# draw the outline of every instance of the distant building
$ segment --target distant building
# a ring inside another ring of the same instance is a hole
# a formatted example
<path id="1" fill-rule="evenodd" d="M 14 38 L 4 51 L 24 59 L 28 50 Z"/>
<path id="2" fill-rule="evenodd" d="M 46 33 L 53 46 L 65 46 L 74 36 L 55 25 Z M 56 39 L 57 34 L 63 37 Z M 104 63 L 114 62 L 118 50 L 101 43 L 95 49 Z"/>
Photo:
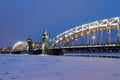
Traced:
<path id="1" fill-rule="evenodd" d="M 41 48 L 42 46 L 42 44 L 37 42 L 33 42 L 32 44 L 33 48 Z"/>
<path id="2" fill-rule="evenodd" d="M 3 49 L 2 47 L 1 53 L 10 53 L 11 49 L 10 47 L 4 47 Z"/>
<path id="3" fill-rule="evenodd" d="M 12 50 L 13 51 L 22 51 L 27 50 L 27 47 L 28 45 L 26 41 L 19 41 L 13 45 Z M 32 42 L 32 45 L 33 49 L 37 48 L 41 48 L 42 44 L 41 46 L 41 43 L 36 42 Z"/>
<path id="4" fill-rule="evenodd" d="M 21 51 L 22 49 L 22 51 L 27 49 L 27 43 L 24 41 L 19 41 L 15 43 L 12 48 L 12 51 Z"/>

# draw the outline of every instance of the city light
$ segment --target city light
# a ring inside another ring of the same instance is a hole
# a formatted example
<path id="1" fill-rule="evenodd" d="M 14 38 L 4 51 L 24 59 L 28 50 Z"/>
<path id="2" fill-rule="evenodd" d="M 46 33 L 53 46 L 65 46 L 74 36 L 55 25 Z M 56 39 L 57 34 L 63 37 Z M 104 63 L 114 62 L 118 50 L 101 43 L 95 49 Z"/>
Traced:
<path id="1" fill-rule="evenodd" d="M 109 26 L 106 28 L 109 30 L 111 30 L 111 27 Z"/>
<path id="2" fill-rule="evenodd" d="M 87 36 L 90 32 L 86 32 Z"/>
<path id="3" fill-rule="evenodd" d="M 79 34 L 82 36 L 83 36 L 83 34 Z"/>
<path id="4" fill-rule="evenodd" d="M 96 38 L 96 36 L 92 36 L 92 39 L 95 40 Z"/>
<path id="5" fill-rule="evenodd" d="M 100 28 L 99 31 L 102 32 L 103 30 L 103 28 Z"/>

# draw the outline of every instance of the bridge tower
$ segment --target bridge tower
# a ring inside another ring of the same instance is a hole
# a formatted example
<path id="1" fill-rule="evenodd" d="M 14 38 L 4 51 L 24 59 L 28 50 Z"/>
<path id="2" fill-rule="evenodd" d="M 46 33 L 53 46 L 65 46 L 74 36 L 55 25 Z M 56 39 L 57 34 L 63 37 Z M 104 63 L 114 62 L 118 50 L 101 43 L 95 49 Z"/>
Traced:
<path id="1" fill-rule="evenodd" d="M 28 43 L 27 48 L 27 53 L 33 53 L 33 51 L 32 40 L 31 36 L 28 36 L 27 41 L 27 45 Z"/>
<path id="2" fill-rule="evenodd" d="M 47 31 L 44 31 L 42 37 L 42 54 L 47 54 L 48 52 L 48 35 Z"/>

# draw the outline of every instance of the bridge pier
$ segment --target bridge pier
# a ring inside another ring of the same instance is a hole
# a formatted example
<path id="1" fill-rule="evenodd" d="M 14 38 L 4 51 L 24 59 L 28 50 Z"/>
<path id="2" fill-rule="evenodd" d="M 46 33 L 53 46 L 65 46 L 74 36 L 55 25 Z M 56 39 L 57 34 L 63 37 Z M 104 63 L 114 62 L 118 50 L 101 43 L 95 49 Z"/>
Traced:
<path id="1" fill-rule="evenodd" d="M 93 33 L 91 39 L 92 39 L 91 42 L 92 45 L 96 44 L 96 38 L 97 38 L 95 33 Z"/>
<path id="2" fill-rule="evenodd" d="M 84 44 L 84 36 L 82 36 L 82 47 Z"/>
<path id="3" fill-rule="evenodd" d="M 45 31 L 42 36 L 42 54 L 48 54 L 48 36 L 47 31 Z"/>

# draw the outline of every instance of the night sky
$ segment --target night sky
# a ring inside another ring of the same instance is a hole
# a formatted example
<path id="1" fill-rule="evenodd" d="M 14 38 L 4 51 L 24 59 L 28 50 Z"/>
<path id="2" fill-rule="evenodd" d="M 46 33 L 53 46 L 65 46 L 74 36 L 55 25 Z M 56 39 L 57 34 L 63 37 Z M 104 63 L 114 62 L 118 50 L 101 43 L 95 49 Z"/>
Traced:
<path id="1" fill-rule="evenodd" d="M 120 0 L 0 0 L 0 47 L 11 46 L 18 41 L 25 41 L 27 38 L 27 36 L 31 36 L 35 42 L 41 42 L 41 36 L 43 32 L 47 30 L 50 38 L 52 38 L 61 33 L 67 30 L 83 24 L 107 18 L 111 18 L 113 17 L 120 16 Z"/>

